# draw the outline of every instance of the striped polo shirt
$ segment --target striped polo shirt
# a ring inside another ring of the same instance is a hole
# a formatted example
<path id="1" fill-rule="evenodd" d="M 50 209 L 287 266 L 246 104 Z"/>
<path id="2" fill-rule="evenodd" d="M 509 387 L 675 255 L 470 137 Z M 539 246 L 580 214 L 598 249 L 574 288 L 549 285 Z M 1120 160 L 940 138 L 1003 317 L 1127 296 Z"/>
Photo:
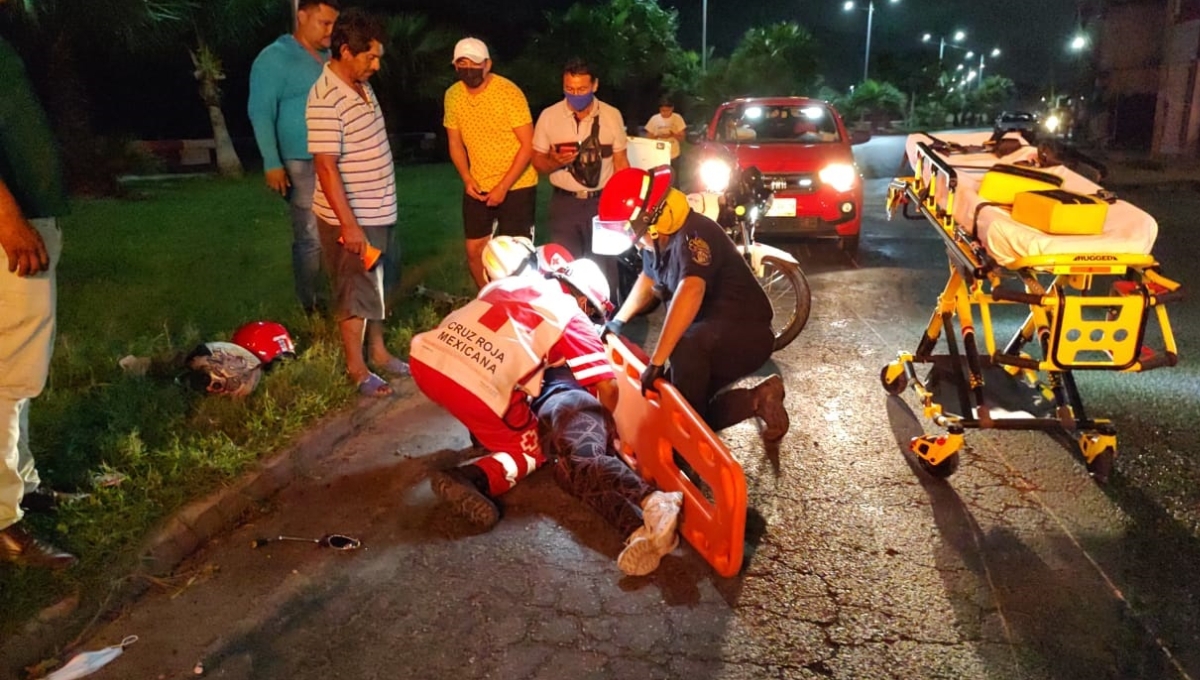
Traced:
<path id="1" fill-rule="evenodd" d="M 337 165 L 348 201 L 360 226 L 389 226 L 397 221 L 397 207 L 394 165 L 381 108 L 370 84 L 363 83 L 365 99 L 326 66 L 308 95 L 306 114 L 308 130 L 308 150 L 314 155 L 322 154 L 338 156 Z M 333 225 L 340 225 L 319 181 L 313 199 L 313 211 L 319 218 Z"/>

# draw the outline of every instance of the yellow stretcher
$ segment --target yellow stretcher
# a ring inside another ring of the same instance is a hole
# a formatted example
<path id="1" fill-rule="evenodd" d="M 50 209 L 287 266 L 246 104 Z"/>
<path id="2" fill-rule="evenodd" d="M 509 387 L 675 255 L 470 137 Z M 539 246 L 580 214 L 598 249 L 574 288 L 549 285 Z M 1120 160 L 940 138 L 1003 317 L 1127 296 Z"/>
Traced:
<path id="1" fill-rule="evenodd" d="M 903 352 L 881 370 L 881 383 L 890 394 L 899 394 L 910 384 L 923 403 L 925 416 L 946 432 L 912 438 L 910 446 L 924 470 L 942 478 L 955 472 L 966 428 L 1064 430 L 1075 439 L 1092 475 L 1101 483 L 1107 480 L 1117 448 L 1116 431 L 1111 421 L 1088 416 L 1072 374 L 1078 369 L 1135 372 L 1176 365 L 1178 357 L 1165 303 L 1181 298 L 1180 284 L 1163 276 L 1150 250 L 1158 230 L 1153 218 L 1124 201 L 1112 201 L 1102 232 L 1089 236 L 1048 235 L 1013 221 L 1009 210 L 982 200 L 976 192 L 986 168 L 997 163 L 1036 164 L 1037 148 L 1025 146 L 1000 158 L 983 150 L 988 133 L 909 137 L 906 154 L 915 174 L 891 181 L 886 199 L 889 219 L 899 210 L 909 219 L 926 219 L 944 240 L 949 260 L 949 277 L 915 352 Z M 1028 308 L 1024 321 L 1006 344 L 996 345 L 993 312 L 1014 304 Z M 993 398 L 996 383 L 1014 383 L 1045 408 L 1016 409 Z M 1067 188 L 1082 194 L 1096 194 L 1101 188 L 1062 165 L 1041 169 L 1061 175 Z M 940 403 L 942 383 L 957 400 L 957 408 Z M 915 364 L 933 364 L 927 379 L 918 378 Z M 944 336 L 946 353 L 934 353 Z"/>

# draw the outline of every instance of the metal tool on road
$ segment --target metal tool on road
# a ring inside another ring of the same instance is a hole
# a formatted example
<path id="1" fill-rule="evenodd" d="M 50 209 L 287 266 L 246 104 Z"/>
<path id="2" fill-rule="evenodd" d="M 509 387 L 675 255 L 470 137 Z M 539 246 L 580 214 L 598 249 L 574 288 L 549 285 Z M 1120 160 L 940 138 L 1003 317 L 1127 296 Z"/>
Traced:
<path id="1" fill-rule="evenodd" d="M 273 538 L 258 538 L 252 544 L 252 548 L 260 548 L 273 542 L 288 541 L 314 543 L 320 546 L 342 551 L 358 549 L 362 545 L 359 539 L 339 534 L 327 534 L 319 538 L 294 537 L 281 535 Z"/>

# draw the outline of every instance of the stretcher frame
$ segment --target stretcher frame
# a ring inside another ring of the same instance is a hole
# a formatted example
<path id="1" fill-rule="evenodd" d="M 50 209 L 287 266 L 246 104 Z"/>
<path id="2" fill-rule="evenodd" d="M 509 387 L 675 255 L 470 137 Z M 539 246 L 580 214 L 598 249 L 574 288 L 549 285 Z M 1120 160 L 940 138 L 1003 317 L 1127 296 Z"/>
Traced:
<path id="1" fill-rule="evenodd" d="M 1152 255 L 1091 252 L 1027 256 L 1000 267 L 976 237 L 953 217 L 958 181 L 956 170 L 927 143 L 916 144 L 914 176 L 897 178 L 889 185 L 887 201 L 888 219 L 900 208 L 907 219 L 926 219 L 943 239 L 949 259 L 949 277 L 915 352 L 902 352 L 882 369 L 880 379 L 886 391 L 897 396 L 910 384 L 923 405 L 924 416 L 946 433 L 914 437 L 909 445 L 922 467 L 935 476 L 946 477 L 956 470 L 965 429 L 1063 430 L 1074 439 L 1091 473 L 1100 483 L 1107 480 L 1117 448 L 1116 429 L 1110 420 L 1088 416 L 1073 374 L 1078 370 L 1137 372 L 1176 365 L 1179 357 L 1165 304 L 1183 297 L 1180 284 L 1164 276 Z M 1053 416 L 1019 415 L 996 412 L 984 389 L 984 370 L 994 366 L 1038 389 L 1053 405 Z M 1028 309 L 1026 320 L 1004 346 L 995 343 L 992 305 L 1025 305 Z M 958 405 L 952 410 L 937 401 L 929 384 L 917 375 L 916 364 L 926 363 L 953 379 Z M 1152 316 L 1157 323 L 1163 347 L 1155 351 L 1145 347 L 1147 324 Z M 1107 294 L 1095 294 L 1096 276 L 1119 276 Z M 946 353 L 934 353 L 943 335 Z M 1041 356 L 1032 356 L 1025 349 L 1035 349 Z"/>

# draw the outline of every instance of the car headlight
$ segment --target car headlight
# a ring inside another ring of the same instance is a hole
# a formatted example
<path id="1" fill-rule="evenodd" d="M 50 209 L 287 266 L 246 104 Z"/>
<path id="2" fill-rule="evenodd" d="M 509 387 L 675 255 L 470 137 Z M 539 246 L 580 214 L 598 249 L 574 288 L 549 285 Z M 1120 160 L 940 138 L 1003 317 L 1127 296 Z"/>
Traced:
<path id="1" fill-rule="evenodd" d="M 853 165 L 845 163 L 833 163 L 823 168 L 819 173 L 819 177 L 822 182 L 832 187 L 839 192 L 848 192 L 853 188 L 857 180 L 858 175 Z"/>
<path id="2" fill-rule="evenodd" d="M 701 182 L 706 191 L 721 193 L 728 189 L 732 171 L 730 165 L 721 159 L 708 159 L 701 164 L 699 171 Z"/>
<path id="3" fill-rule="evenodd" d="M 1060 124 L 1060 118 L 1056 115 L 1052 115 L 1047 118 L 1045 122 L 1045 126 L 1049 132 L 1056 132 Z"/>

